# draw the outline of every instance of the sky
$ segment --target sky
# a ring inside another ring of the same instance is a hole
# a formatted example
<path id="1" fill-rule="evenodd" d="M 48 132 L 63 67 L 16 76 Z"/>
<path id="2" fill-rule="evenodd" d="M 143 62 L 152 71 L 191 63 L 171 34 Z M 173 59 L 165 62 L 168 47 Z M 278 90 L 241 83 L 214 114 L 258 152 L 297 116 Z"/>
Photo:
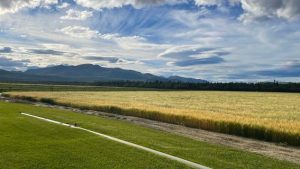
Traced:
<path id="1" fill-rule="evenodd" d="M 203 79 L 218 82 L 243 81 L 247 82 L 270 81 L 274 80 L 300 82 L 300 0 L 294 0 L 0 0 L 0 69 L 22 71 L 32 68 L 59 65 L 95 64 L 106 67 L 118 67 L 167 77 L 175 75 Z"/>

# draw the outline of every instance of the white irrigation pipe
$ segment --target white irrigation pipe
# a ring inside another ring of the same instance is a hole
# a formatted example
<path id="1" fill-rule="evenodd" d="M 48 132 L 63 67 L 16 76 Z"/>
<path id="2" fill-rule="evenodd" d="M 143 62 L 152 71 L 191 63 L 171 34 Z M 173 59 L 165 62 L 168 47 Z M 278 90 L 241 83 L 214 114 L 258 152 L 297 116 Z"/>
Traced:
<path id="1" fill-rule="evenodd" d="M 123 144 L 152 153 L 169 159 L 182 163 L 193 168 L 202 169 L 210 169 L 210 168 L 193 162 L 185 160 L 181 158 L 174 156 L 158 151 L 145 147 L 129 142 L 113 137 L 103 134 L 87 129 L 64 123 L 41 117 L 25 113 L 20 113 L 23 115 L 31 117 L 45 121 L 69 127 L 76 129 L 82 130 L 88 132 L 105 138 L 109 140 L 110 140 Z"/>

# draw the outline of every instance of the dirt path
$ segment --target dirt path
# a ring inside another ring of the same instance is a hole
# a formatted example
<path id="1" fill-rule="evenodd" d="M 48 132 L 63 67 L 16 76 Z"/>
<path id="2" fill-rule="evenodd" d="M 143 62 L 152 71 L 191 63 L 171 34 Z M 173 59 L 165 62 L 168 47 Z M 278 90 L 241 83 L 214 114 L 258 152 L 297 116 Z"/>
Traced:
<path id="1" fill-rule="evenodd" d="M 135 124 L 168 132 L 173 133 L 194 139 L 196 140 L 203 141 L 215 144 L 219 144 L 223 145 L 237 149 L 252 152 L 263 155 L 282 160 L 285 160 L 299 164 L 300 164 L 300 148 L 287 146 L 261 141 L 240 137 L 218 133 L 206 131 L 205 130 L 189 128 L 183 126 L 166 123 L 135 117 L 118 115 L 96 111 L 84 110 L 77 109 L 69 107 L 50 105 L 42 103 L 36 103 L 25 101 L 6 98 L 1 98 L 0 94 L 0 99 L 5 100 L 11 102 L 18 102 L 34 104 L 34 105 L 39 106 L 69 110 L 81 113 L 93 115 L 100 116 L 107 118 L 117 119 L 131 122 Z"/>

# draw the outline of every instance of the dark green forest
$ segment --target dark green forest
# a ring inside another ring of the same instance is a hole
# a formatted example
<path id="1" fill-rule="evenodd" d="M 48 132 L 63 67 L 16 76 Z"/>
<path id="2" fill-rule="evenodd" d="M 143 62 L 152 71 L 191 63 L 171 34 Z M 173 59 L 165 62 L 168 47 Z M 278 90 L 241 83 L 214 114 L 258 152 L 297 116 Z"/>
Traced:
<path id="1" fill-rule="evenodd" d="M 287 83 L 271 82 L 249 83 L 233 83 L 235 82 L 229 83 L 194 83 L 172 82 L 163 82 L 159 81 L 149 82 L 140 82 L 124 81 L 121 81 L 117 82 L 102 82 L 94 83 L 94 85 L 101 86 L 106 86 L 129 87 L 152 88 L 160 89 L 164 89 L 187 90 L 205 90 L 228 91 L 253 91 L 274 92 L 300 92 L 300 83 Z"/>
<path id="2" fill-rule="evenodd" d="M 21 85 L 25 82 L 19 83 L 2 83 L 0 86 L 0 91 L 7 91 L 16 90 L 20 91 L 25 90 L 45 90 L 49 91 L 66 90 L 87 90 L 91 91 L 104 90 L 104 88 L 100 88 L 104 86 L 106 91 L 109 86 L 113 90 L 192 90 L 215 91 L 248 91 L 271 92 L 300 92 L 300 83 L 290 83 L 270 82 L 248 83 L 239 83 L 235 82 L 227 83 L 194 83 L 174 82 L 150 81 L 146 82 L 140 81 L 112 81 L 110 82 L 93 82 L 89 83 L 77 82 L 46 82 L 36 83 L 28 82 L 27 85 Z M 114 88 L 116 87 L 123 87 L 121 88 Z M 72 85 L 70 86 L 64 86 L 65 85 Z M 40 85 L 34 85 L 36 84 L 42 84 Z M 56 86 L 61 84 L 62 86 Z"/>

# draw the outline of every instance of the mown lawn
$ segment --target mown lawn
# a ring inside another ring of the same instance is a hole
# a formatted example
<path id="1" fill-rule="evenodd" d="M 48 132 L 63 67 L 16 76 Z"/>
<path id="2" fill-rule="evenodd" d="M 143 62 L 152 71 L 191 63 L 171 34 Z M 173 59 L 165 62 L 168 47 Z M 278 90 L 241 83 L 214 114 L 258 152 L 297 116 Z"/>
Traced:
<path id="1" fill-rule="evenodd" d="M 23 116 L 18 112 L 24 112 L 68 123 L 76 123 L 83 127 L 142 145 L 211 167 L 216 168 L 300 168 L 300 166 L 288 162 L 280 161 L 255 154 L 200 142 L 187 138 L 155 130 L 142 127 L 126 122 L 87 115 L 72 112 L 46 108 L 36 107 L 30 105 L 0 102 L 0 168 L 73 168 L 185 168 L 185 166 L 176 162 L 171 161 L 149 153 L 119 144 L 85 132 L 49 123 L 28 117 Z"/>
<path id="2" fill-rule="evenodd" d="M 145 168 L 189 168 L 181 164 L 129 147 L 104 139 L 88 133 L 66 127 L 60 126 L 20 115 L 18 111 L 24 111 L 37 112 L 44 111 L 49 114 L 56 113 L 55 110 L 43 109 L 33 107 L 0 102 L 0 168 L 11 169 L 17 169 L 24 168 L 33 169 L 37 168 L 41 169 L 50 168 L 95 168 L 141 168 L 142 165 Z"/>

